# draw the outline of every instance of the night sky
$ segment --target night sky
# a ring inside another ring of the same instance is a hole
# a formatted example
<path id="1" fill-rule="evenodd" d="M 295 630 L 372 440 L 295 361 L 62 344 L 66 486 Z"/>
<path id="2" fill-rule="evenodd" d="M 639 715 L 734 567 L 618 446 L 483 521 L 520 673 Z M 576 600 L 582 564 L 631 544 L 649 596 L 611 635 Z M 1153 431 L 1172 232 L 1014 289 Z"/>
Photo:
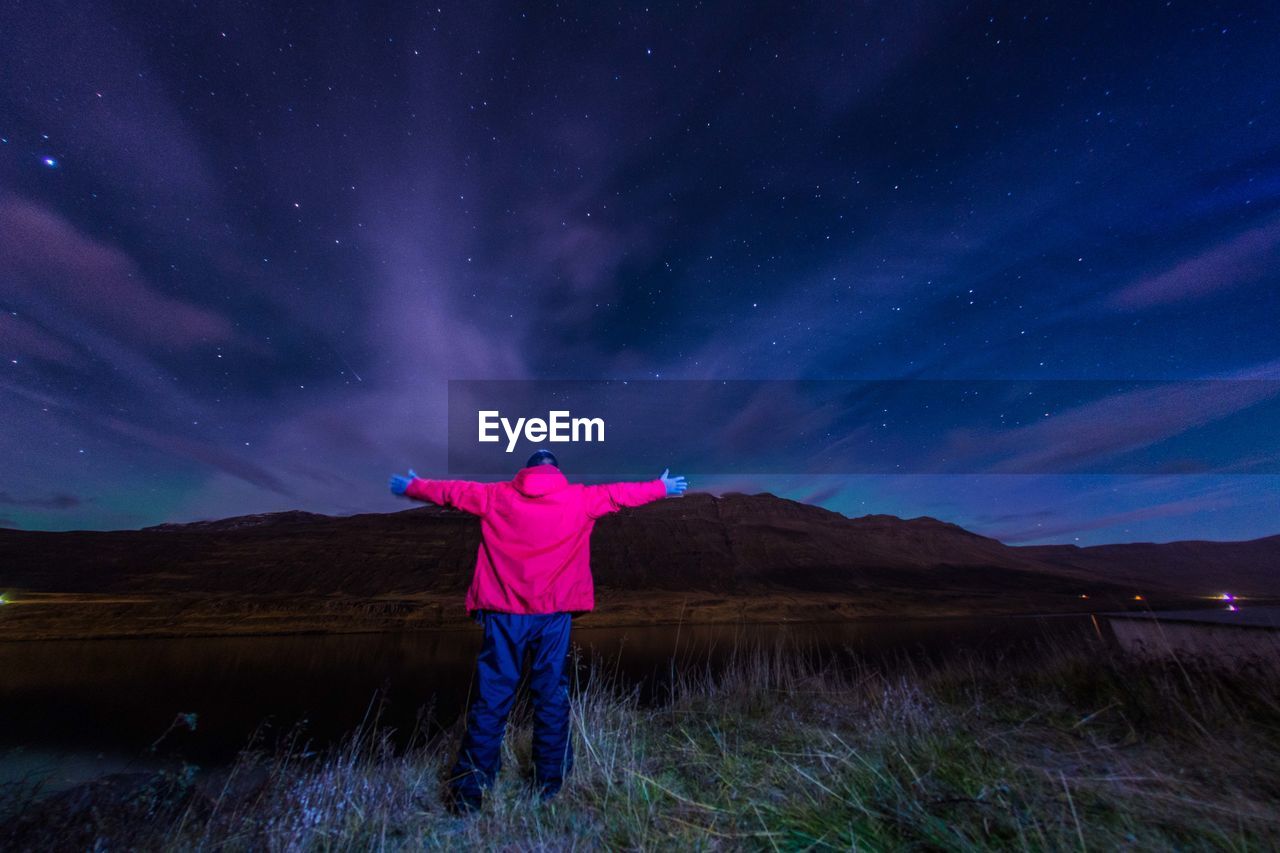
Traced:
<path id="1" fill-rule="evenodd" d="M 117 528 L 289 509 L 341 514 L 404 508 L 385 488 L 393 470 L 440 474 L 445 466 L 446 380 L 545 378 L 956 379 L 1280 379 L 1280 6 L 1197 2 L 1024 4 L 501 4 L 57 3 L 7 0 L 0 12 L 0 525 L 32 529 Z M 938 475 L 691 477 L 693 489 L 771 491 L 852 514 L 932 515 L 1014 543 L 1248 538 L 1280 532 L 1276 475 Z"/>

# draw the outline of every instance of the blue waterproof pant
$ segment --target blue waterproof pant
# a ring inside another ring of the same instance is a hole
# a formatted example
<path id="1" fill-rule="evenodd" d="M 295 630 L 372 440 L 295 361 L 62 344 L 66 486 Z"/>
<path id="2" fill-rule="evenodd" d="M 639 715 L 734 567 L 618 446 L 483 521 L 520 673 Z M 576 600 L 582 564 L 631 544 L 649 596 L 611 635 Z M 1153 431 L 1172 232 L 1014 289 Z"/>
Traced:
<path id="1" fill-rule="evenodd" d="M 569 736 L 569 674 L 567 666 L 571 620 L 570 613 L 524 614 L 479 611 L 484 631 L 483 648 L 478 656 L 473 698 L 468 712 L 466 731 L 450 780 L 454 795 L 472 804 L 480 801 L 482 791 L 491 785 L 499 772 L 502 736 L 522 672 L 525 655 L 529 653 L 532 659 L 529 684 L 534 704 L 532 747 L 535 785 L 545 798 L 558 792 L 574 761 Z"/>

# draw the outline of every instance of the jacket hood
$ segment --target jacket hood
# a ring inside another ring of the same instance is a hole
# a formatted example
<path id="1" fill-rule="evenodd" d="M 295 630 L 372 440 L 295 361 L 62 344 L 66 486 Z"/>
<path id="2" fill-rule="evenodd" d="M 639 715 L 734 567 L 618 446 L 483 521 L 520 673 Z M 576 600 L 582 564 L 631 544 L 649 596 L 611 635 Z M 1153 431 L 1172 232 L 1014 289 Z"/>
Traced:
<path id="1" fill-rule="evenodd" d="M 556 466 L 544 464 L 523 468 L 513 478 L 513 487 L 522 494 L 529 497 L 537 497 L 554 492 L 566 487 L 569 483 L 564 475 Z"/>

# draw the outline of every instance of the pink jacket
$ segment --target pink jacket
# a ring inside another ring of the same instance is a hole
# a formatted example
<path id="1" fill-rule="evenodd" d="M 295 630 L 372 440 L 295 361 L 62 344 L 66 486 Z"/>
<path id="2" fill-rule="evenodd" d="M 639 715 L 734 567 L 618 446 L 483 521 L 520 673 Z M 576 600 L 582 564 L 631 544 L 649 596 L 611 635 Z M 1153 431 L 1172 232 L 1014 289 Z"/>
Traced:
<path id="1" fill-rule="evenodd" d="M 489 483 L 413 478 L 405 492 L 410 498 L 451 506 L 480 516 L 482 538 L 472 582 L 465 599 L 468 613 L 481 609 L 524 614 L 590 611 L 594 606 L 594 587 L 589 562 L 589 539 L 596 519 L 627 506 L 636 506 L 666 497 L 666 488 L 660 479 L 599 485 L 570 484 L 558 468 L 549 464 L 522 468 L 510 482 Z"/>

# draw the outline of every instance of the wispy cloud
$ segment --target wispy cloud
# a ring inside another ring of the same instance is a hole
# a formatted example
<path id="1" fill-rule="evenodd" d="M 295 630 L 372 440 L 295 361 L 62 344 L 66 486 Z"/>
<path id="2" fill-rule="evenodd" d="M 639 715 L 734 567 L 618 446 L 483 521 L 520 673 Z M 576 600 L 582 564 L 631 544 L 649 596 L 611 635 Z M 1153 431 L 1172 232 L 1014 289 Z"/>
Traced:
<path id="1" fill-rule="evenodd" d="M 69 367 L 82 367 L 85 361 L 70 342 L 60 338 L 13 312 L 0 313 L 0 345 L 3 349 L 3 353 L 12 359 L 20 356 L 40 359 Z"/>
<path id="2" fill-rule="evenodd" d="M 993 473 L 1060 473 L 1106 469 L 1124 454 L 1152 446 L 1280 395 L 1280 383 L 1265 381 L 1191 381 L 1162 383 L 1113 394 L 1068 409 L 1047 413 L 1047 417 L 1026 425 L 991 430 L 955 429 L 946 434 L 928 467 L 932 470 L 984 470 Z"/>
<path id="3" fill-rule="evenodd" d="M 214 444 L 191 439 L 180 435 L 151 428 L 141 424 L 109 416 L 101 419 L 102 426 L 125 438 L 134 440 L 164 452 L 174 457 L 200 463 L 216 470 L 222 470 L 246 482 L 285 496 L 296 497 L 296 493 L 292 490 L 268 468 L 250 459 L 247 455 L 228 451 Z"/>
<path id="4" fill-rule="evenodd" d="M 42 316 L 57 311 L 73 311 L 81 318 L 111 327 L 117 334 L 133 340 L 185 348 L 229 341 L 235 336 L 231 323 L 221 314 L 166 294 L 145 280 L 136 263 L 124 251 L 86 235 L 51 210 L 11 194 L 0 195 L 0 275 L 6 276 L 20 301 Z"/>
<path id="5" fill-rule="evenodd" d="M 1182 261 L 1163 271 L 1137 280 L 1114 293 L 1110 301 L 1113 306 L 1125 309 L 1146 308 L 1202 298 L 1257 280 L 1280 269 L 1280 220 L 1275 220 L 1249 229 Z"/>
<path id="6" fill-rule="evenodd" d="M 62 493 L 55 493 L 45 497 L 20 498 L 0 490 L 0 505 L 7 505 L 32 508 L 53 509 L 72 509 L 80 506 L 83 502 L 80 498 L 73 495 Z"/>
<path id="7" fill-rule="evenodd" d="M 1030 526 L 1013 524 L 997 525 L 987 529 L 986 534 L 1010 544 L 1045 540 L 1094 530 L 1119 528 L 1125 525 L 1157 519 L 1204 515 L 1209 510 L 1231 507 L 1234 502 L 1231 498 L 1219 495 L 1207 495 L 1181 499 L 1171 500 L 1127 510 L 1077 519 L 1065 519 L 1060 512 L 1040 516 L 1051 520 Z"/>

